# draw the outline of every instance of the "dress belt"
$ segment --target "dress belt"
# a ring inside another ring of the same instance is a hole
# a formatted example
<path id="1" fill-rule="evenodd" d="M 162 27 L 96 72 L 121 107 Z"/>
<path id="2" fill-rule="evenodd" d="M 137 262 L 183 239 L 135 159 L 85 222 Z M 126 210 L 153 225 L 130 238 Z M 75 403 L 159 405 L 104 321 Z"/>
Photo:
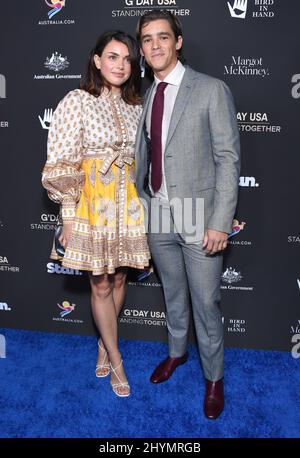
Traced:
<path id="1" fill-rule="evenodd" d="M 98 153 L 97 157 L 101 158 L 102 155 L 104 160 L 99 172 L 101 172 L 104 176 L 108 171 L 114 162 L 119 168 L 123 168 L 125 164 L 132 165 L 133 161 L 134 161 L 134 157 L 129 155 L 130 149 L 119 146 L 113 145 L 112 147 L 108 147 L 104 149 L 88 149 L 85 153 L 88 158 L 88 152 Z M 135 150 L 131 149 L 132 153 Z"/>

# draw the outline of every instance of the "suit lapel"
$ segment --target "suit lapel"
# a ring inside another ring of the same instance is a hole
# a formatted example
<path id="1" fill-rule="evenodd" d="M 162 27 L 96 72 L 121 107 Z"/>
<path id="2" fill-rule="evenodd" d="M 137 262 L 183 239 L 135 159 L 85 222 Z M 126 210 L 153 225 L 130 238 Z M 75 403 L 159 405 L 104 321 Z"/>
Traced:
<path id="1" fill-rule="evenodd" d="M 140 127 L 143 128 L 143 124 L 144 125 L 147 113 L 150 101 L 152 92 L 153 92 L 155 85 L 153 82 L 152 86 L 150 86 L 147 96 L 144 103 L 143 110 L 140 121 Z"/>
<path id="2" fill-rule="evenodd" d="M 155 85 L 154 86 L 154 82 L 150 87 L 146 96 L 144 104 L 143 109 L 139 123 L 136 136 L 135 150 L 136 170 L 143 164 L 147 164 L 148 159 L 144 157 L 145 151 L 146 143 L 144 137 L 144 126 L 151 95 Z"/>
<path id="3" fill-rule="evenodd" d="M 191 92 L 192 84 L 192 79 L 191 74 L 189 68 L 186 68 L 175 102 L 170 122 L 169 130 L 166 143 L 166 150 L 169 143 L 175 131 L 179 121 L 183 113 L 188 102 L 189 97 Z"/>

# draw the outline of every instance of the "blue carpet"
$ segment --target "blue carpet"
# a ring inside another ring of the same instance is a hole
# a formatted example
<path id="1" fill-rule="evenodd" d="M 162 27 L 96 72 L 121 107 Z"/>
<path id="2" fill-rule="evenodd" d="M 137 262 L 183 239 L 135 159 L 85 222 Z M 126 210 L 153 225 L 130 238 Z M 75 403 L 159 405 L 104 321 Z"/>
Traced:
<path id="1" fill-rule="evenodd" d="M 97 346 L 96 337 L 3 329 L 0 333 L 6 336 L 7 352 L 6 358 L 0 359 L 1 424 L 0 437 L 5 438 L 17 437 L 86 438 L 144 437 L 170 438 L 181 437 L 234 438 L 238 437 L 251 438 L 293 438 L 300 437 L 300 360 L 292 358 L 290 353 L 279 352 L 229 349 L 225 351 L 226 378 L 225 382 L 226 406 L 222 415 L 217 421 L 206 420 L 202 411 L 204 388 L 197 351 L 193 345 L 189 349 L 190 357 L 187 363 L 177 369 L 170 380 L 157 386 L 150 384 L 148 380 L 152 370 L 160 360 L 166 356 L 167 346 L 161 343 L 121 340 L 120 347 L 133 394 L 128 398 L 117 398 L 110 389 L 109 378 L 97 379 L 94 374 Z"/>

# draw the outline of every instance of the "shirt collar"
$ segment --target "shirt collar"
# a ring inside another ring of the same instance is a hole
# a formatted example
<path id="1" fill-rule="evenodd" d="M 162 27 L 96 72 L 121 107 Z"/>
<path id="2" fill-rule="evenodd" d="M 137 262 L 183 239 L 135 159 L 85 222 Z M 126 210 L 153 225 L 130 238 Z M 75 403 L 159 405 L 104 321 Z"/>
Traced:
<path id="1" fill-rule="evenodd" d="M 185 68 L 179 60 L 174 68 L 167 76 L 163 81 L 171 85 L 179 86 L 181 82 L 183 75 L 185 71 Z M 162 81 L 157 78 L 154 74 L 155 86 L 156 86 Z"/>

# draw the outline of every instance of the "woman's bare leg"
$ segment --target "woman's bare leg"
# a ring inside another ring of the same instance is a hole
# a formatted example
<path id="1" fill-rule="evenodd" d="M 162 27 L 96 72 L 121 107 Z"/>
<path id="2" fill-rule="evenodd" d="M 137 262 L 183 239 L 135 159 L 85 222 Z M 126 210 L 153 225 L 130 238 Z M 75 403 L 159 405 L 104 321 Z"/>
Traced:
<path id="1" fill-rule="evenodd" d="M 108 353 L 109 360 L 114 368 L 120 365 L 121 357 L 118 348 L 117 315 L 113 295 L 114 281 L 112 276 L 106 274 L 98 276 L 94 276 L 90 275 L 90 279 L 92 294 L 91 299 L 93 316 L 105 347 Z M 117 371 L 118 375 L 123 382 L 127 382 L 123 366 L 120 366 Z M 125 394 L 129 391 L 127 387 L 121 387 L 117 389 L 119 394 Z M 119 383 L 116 375 L 112 373 L 111 376 L 111 383 Z"/>
<path id="2" fill-rule="evenodd" d="M 118 317 L 122 308 L 124 304 L 126 291 L 126 282 L 127 268 L 121 268 L 115 275 L 111 275 L 113 283 L 113 296 L 115 307 L 116 312 L 116 316 Z M 101 365 L 105 357 L 105 346 L 100 336 L 99 343 L 100 346 L 98 350 L 98 356 L 97 365 Z M 97 372 L 98 375 L 102 374 L 103 375 L 107 374 L 109 371 L 109 369 L 98 369 Z M 105 365 L 110 362 L 107 356 L 105 360 Z"/>

